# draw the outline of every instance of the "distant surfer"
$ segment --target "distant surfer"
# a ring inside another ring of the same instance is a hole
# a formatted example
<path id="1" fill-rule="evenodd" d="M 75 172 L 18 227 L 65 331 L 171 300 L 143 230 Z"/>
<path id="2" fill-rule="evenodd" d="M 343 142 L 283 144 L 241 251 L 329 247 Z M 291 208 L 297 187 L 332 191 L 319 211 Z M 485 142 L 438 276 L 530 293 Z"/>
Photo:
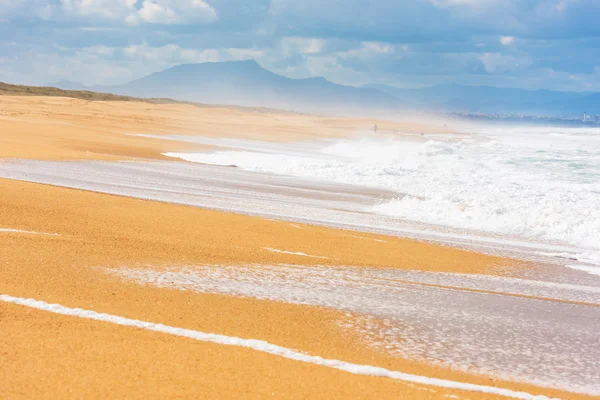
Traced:
<path id="1" fill-rule="evenodd" d="M 373 128 L 375 133 L 376 133 L 378 128 L 377 124 L 375 124 Z"/>

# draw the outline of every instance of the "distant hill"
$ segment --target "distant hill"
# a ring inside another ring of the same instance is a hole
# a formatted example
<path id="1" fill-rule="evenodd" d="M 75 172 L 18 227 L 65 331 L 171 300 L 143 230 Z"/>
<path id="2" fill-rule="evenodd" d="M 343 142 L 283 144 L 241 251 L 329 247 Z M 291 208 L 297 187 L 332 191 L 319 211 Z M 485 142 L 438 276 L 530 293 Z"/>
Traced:
<path id="1" fill-rule="evenodd" d="M 52 96 L 77 98 L 86 100 L 103 101 L 143 101 L 142 99 L 138 99 L 128 96 L 124 96 L 107 93 L 99 93 L 87 90 L 67 90 L 55 87 L 37 86 L 14 85 L 6 83 L 0 82 L 0 95 L 25 96 Z"/>
<path id="2" fill-rule="evenodd" d="M 581 115 L 585 112 L 589 115 L 600 115 L 600 93 L 587 93 L 583 96 L 581 96 L 564 101 L 549 102 L 545 105 L 549 110 L 553 110 L 555 113 L 559 113 L 567 111 L 570 111 L 570 115 Z"/>
<path id="3" fill-rule="evenodd" d="M 254 61 L 189 64 L 180 65 L 158 72 L 120 86 L 93 86 L 88 90 L 140 97 L 165 97 L 188 101 L 214 104 L 239 105 L 254 107 L 268 107 L 292 110 L 316 112 L 338 110 L 343 111 L 374 110 L 396 110 L 403 106 L 402 101 L 391 95 L 372 88 L 359 88 L 335 84 L 323 78 L 293 79 L 281 76 L 262 68 Z M 74 88 L 72 81 L 66 84 Z"/>
<path id="4" fill-rule="evenodd" d="M 365 87 L 376 89 L 394 96 L 416 108 L 427 107 L 432 110 L 444 112 L 469 112 L 540 115 L 582 115 L 584 111 L 593 114 L 600 114 L 600 94 L 591 92 L 570 92 L 543 90 L 529 90 L 513 88 L 500 88 L 488 86 L 450 85 L 438 85 L 414 89 L 406 89 L 377 84 L 365 85 Z"/>
<path id="5" fill-rule="evenodd" d="M 578 116 L 586 112 L 591 115 L 600 115 L 600 93 L 539 90 L 446 84 L 414 89 L 406 89 L 380 84 L 366 85 L 360 88 L 335 84 L 323 78 L 292 79 L 274 73 L 263 68 L 254 61 L 238 61 L 179 65 L 146 76 L 123 85 L 86 87 L 75 82 L 67 81 L 55 82 L 55 86 L 65 89 L 93 91 L 145 98 L 168 98 L 197 103 L 275 108 L 315 113 L 337 111 L 354 114 L 364 111 L 417 111 L 451 113 L 462 112 L 468 113 L 507 114 L 552 116 Z"/>
<path id="6" fill-rule="evenodd" d="M 60 88 L 66 90 L 87 90 L 90 88 L 80 83 L 66 80 L 61 80 L 59 81 L 48 84 L 49 87 L 53 87 Z"/>

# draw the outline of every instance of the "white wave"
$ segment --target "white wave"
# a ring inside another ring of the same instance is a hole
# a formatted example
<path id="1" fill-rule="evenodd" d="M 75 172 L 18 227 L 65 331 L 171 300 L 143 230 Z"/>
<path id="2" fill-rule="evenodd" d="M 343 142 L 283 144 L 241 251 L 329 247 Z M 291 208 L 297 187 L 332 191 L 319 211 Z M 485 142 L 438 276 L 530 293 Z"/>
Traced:
<path id="1" fill-rule="evenodd" d="M 600 276 L 600 267 L 589 266 L 583 265 L 566 265 L 570 268 L 586 272 L 590 274 Z"/>
<path id="2" fill-rule="evenodd" d="M 381 367 L 357 364 L 305 354 L 298 351 L 273 344 L 262 340 L 241 338 L 204 332 L 138 320 L 77 308 L 71 308 L 56 304 L 52 304 L 37 300 L 17 297 L 0 294 L 0 301 L 10 303 L 59 314 L 112 323 L 118 325 L 134 327 L 151 331 L 158 332 L 205 342 L 209 342 L 224 345 L 248 348 L 292 360 L 319 365 L 348 372 L 357 375 L 376 376 L 420 384 L 469 391 L 499 395 L 517 399 L 532 400 L 545 400 L 549 397 L 522 392 L 518 392 L 507 389 L 427 377 L 389 370 Z"/>
<path id="3" fill-rule="evenodd" d="M 600 130 L 547 128 L 512 128 L 504 130 L 497 129 L 457 140 L 434 140 L 422 141 L 388 138 L 370 138 L 323 141 L 316 151 L 287 153 L 283 145 L 280 154 L 273 153 L 273 146 L 267 154 L 256 151 L 220 151 L 213 153 L 185 154 L 170 154 L 190 161 L 223 165 L 234 164 L 245 170 L 313 178 L 322 180 L 389 189 L 409 195 L 371 207 L 366 210 L 408 220 L 521 237 L 579 247 L 584 250 L 586 259 L 600 259 Z"/>

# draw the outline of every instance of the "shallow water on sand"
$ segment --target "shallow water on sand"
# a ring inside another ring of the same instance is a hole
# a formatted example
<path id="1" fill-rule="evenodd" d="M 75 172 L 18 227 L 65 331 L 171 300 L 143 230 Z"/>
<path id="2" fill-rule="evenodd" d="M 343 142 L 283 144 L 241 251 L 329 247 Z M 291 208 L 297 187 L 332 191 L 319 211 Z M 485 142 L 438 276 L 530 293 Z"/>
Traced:
<path id="1" fill-rule="evenodd" d="M 266 266 L 249 265 L 237 266 L 204 265 L 184 268 L 175 268 L 159 271 L 151 269 L 108 269 L 103 271 L 139 283 L 184 290 L 253 297 L 291 303 L 330 307 L 362 315 L 358 320 L 350 318 L 342 323 L 342 327 L 360 331 L 360 335 L 369 345 L 387 353 L 480 374 L 487 374 L 506 379 L 592 394 L 600 394 L 600 371 L 596 362 L 600 357 L 600 287 L 545 282 L 489 276 L 348 267 L 339 268 L 284 265 Z"/>
<path id="2" fill-rule="evenodd" d="M 370 183 L 380 174 L 388 179 L 409 178 L 384 172 L 376 161 L 356 161 L 351 154 L 335 157 L 323 151 L 344 142 L 316 142 L 286 145 L 230 140 L 223 143 L 238 150 L 226 150 L 224 164 L 229 165 L 231 154 L 247 147 L 246 156 L 238 155 L 235 163 L 239 168 L 197 163 L 167 162 L 130 162 L 5 160 L 0 163 L 1 177 L 236 212 L 252 215 L 409 237 L 538 262 L 539 267 L 519 271 L 519 280 L 451 274 L 430 274 L 407 271 L 376 271 L 357 268 L 294 268 L 289 266 L 195 267 L 164 272 L 123 270 L 124 277 L 143 283 L 168 286 L 170 281 L 176 288 L 247 296 L 336 308 L 384 321 L 384 327 L 353 321 L 371 345 L 393 354 L 485 374 L 577 391 L 600 394 L 597 360 L 600 356 L 599 298 L 600 278 L 586 271 L 564 268 L 571 263 L 595 269 L 593 262 L 585 263 L 581 254 L 593 255 L 594 244 L 556 238 L 552 239 L 523 234 L 501 234 L 483 229 L 456 228 L 441 221 L 429 223 L 374 210 L 387 204 L 395 204 L 404 197 L 415 198 L 409 179 L 403 187 L 391 189 Z M 276 156 L 277 165 L 287 165 L 293 175 L 306 166 L 306 160 L 314 160 L 315 165 L 331 165 L 321 171 L 334 173 L 348 169 L 367 182 L 351 185 L 313 175 L 302 177 L 243 170 Z M 294 248 L 264 250 L 317 259 L 326 255 L 301 253 Z M 582 196 L 595 196 L 593 178 L 588 177 L 577 184 L 584 189 Z M 459 146 L 460 138 L 441 142 L 445 146 Z M 427 141 L 416 141 L 414 146 L 429 146 Z M 586 216 L 594 228 L 595 216 Z M 424 191 L 421 201 L 430 201 Z M 546 210 L 562 210 L 558 205 Z M 548 225 L 557 231 L 561 226 Z M 201 157 L 217 157 L 218 153 Z"/>
<path id="3" fill-rule="evenodd" d="M 209 140 L 210 144 L 226 146 L 230 148 L 208 153 L 183 154 L 171 153 L 167 155 L 195 162 L 218 165 L 235 165 L 247 171 L 288 175 L 397 191 L 404 194 L 393 199 L 386 199 L 364 209 L 370 212 L 396 217 L 404 220 L 486 232 L 578 247 L 582 251 L 570 255 L 576 267 L 588 267 L 582 270 L 600 275 L 600 128 L 544 128 L 528 127 L 495 129 L 451 139 L 437 135 L 411 137 L 363 135 L 353 139 L 341 139 L 307 143 L 277 144 L 237 140 Z M 208 142 L 203 139 L 179 137 L 174 139 Z"/>
<path id="4" fill-rule="evenodd" d="M 564 266 L 586 249 L 519 237 L 502 236 L 479 231 L 467 230 L 411 221 L 401 218 L 364 211 L 374 205 L 402 195 L 397 192 L 336 183 L 319 180 L 253 172 L 229 167 L 177 162 L 123 162 L 77 161 L 64 162 L 27 160 L 9 160 L 0 163 L 0 176 L 8 178 L 75 188 L 241 213 L 258 216 L 330 226 L 339 228 L 401 236 L 485 252 L 489 254 L 514 257 L 544 263 L 550 263 Z M 572 278 L 589 273 L 573 270 Z"/>

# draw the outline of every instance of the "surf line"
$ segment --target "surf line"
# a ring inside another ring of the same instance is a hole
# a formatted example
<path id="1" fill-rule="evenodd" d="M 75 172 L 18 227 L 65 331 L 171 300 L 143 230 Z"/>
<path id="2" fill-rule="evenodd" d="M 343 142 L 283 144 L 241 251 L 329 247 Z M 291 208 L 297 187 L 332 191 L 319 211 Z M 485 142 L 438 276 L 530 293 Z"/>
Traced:
<path id="1" fill-rule="evenodd" d="M 327 367 L 359 375 L 382 377 L 424 385 L 498 395 L 523 400 L 550 400 L 550 398 L 540 395 L 535 395 L 525 392 L 519 392 L 508 389 L 428 377 L 410 374 L 374 366 L 357 364 L 305 354 L 296 350 L 276 345 L 262 340 L 252 339 L 246 339 L 218 334 L 209 333 L 138 320 L 77 308 L 72 308 L 29 298 L 23 298 L 0 294 L 0 301 L 28 307 L 58 314 L 111 323 L 118 325 L 138 328 L 196 340 L 224 345 L 248 348 L 288 359 Z"/>

